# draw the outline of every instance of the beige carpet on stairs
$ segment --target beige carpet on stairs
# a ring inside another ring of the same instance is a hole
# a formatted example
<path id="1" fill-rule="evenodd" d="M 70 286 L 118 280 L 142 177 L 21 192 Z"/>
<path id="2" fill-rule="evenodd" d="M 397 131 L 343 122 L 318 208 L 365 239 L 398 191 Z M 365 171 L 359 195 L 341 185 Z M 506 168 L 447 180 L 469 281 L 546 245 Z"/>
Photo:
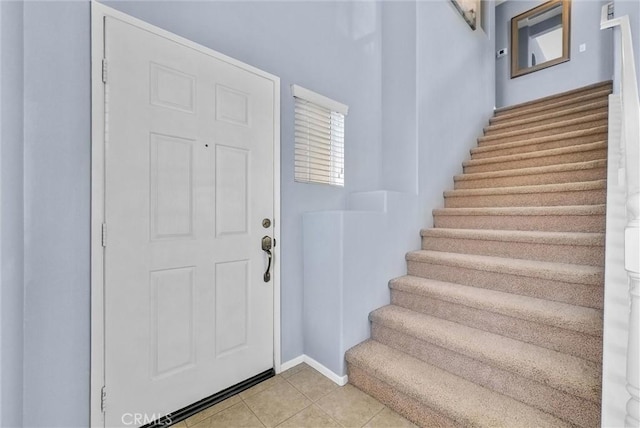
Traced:
<path id="1" fill-rule="evenodd" d="M 444 208 L 434 210 L 434 228 L 422 230 L 422 250 L 407 253 L 407 275 L 390 281 L 391 304 L 373 311 L 369 317 L 372 324 L 371 338 L 346 352 L 349 382 L 373 396 L 420 426 L 535 427 L 600 426 L 605 207 L 606 195 L 607 113 L 611 82 L 604 82 L 496 111 L 471 154 L 471 159 L 463 162 L 464 174 L 454 177 L 454 188 L 444 192 Z"/>

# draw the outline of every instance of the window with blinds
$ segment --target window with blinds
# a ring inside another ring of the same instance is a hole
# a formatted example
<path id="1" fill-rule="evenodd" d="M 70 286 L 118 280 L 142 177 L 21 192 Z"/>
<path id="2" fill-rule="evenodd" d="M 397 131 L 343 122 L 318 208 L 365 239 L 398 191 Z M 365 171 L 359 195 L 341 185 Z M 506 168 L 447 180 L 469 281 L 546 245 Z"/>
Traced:
<path id="1" fill-rule="evenodd" d="M 345 105 L 293 84 L 292 89 L 295 101 L 295 155 L 294 159 L 295 181 L 309 183 L 318 183 L 339 186 L 344 186 L 344 119 L 349 107 Z"/>

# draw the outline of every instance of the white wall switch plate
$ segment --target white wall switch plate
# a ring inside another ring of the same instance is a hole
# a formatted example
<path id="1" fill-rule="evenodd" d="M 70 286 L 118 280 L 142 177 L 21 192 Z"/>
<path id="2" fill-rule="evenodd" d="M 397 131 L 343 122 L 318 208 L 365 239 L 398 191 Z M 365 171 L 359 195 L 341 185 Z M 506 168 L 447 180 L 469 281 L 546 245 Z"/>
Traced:
<path id="1" fill-rule="evenodd" d="M 586 44 L 584 43 L 579 45 L 579 52 L 583 52 L 586 51 Z"/>

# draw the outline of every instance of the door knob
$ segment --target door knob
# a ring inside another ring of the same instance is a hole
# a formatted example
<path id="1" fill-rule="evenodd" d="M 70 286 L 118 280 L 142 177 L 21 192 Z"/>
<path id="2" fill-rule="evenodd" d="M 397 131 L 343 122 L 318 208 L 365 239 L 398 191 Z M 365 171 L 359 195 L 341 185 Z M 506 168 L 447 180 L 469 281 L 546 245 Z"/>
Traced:
<path id="1" fill-rule="evenodd" d="M 262 250 L 267 254 L 268 258 L 268 265 L 263 277 L 264 282 L 269 282 L 271 278 L 270 270 L 272 262 L 272 258 L 273 258 L 271 250 L 272 246 L 272 238 L 268 236 L 264 236 L 261 243 L 262 245 Z"/>

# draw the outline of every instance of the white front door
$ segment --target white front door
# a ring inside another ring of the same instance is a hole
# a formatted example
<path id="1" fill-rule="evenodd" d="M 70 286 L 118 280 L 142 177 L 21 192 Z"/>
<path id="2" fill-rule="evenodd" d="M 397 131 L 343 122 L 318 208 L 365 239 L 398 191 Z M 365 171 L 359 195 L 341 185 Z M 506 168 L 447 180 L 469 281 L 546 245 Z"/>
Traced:
<path id="1" fill-rule="evenodd" d="M 264 281 L 268 257 L 261 247 L 262 236 L 272 236 L 273 226 L 263 227 L 263 219 L 274 220 L 274 95 L 278 85 L 274 81 L 219 58 L 115 18 L 105 18 L 105 56 L 107 60 L 105 158 L 105 207 L 106 241 L 104 267 L 106 426 L 115 426 L 148 421 L 188 405 L 273 367 L 273 281 Z"/>

